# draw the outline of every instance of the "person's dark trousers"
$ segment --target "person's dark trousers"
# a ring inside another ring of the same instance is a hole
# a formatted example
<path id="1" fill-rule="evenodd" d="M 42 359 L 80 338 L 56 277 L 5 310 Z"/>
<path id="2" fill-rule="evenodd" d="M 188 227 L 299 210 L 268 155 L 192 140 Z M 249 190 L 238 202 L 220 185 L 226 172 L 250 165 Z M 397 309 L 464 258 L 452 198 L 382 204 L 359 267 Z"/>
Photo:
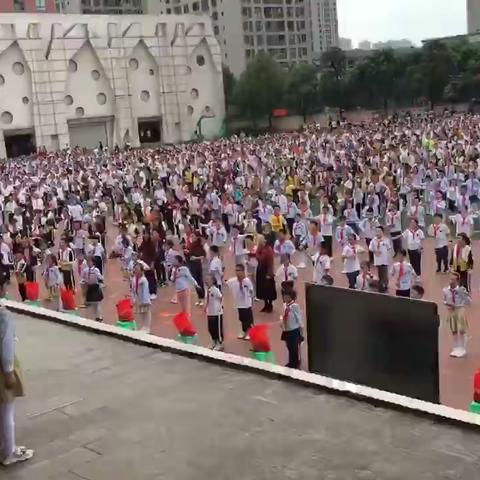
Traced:
<path id="1" fill-rule="evenodd" d="M 238 308 L 238 314 L 242 327 L 242 331 L 246 334 L 251 327 L 252 327 L 254 322 L 252 309 L 253 308 L 250 307 L 246 308 Z"/>
<path id="2" fill-rule="evenodd" d="M 295 219 L 293 218 L 286 218 L 286 221 L 288 229 L 290 235 L 293 236 L 293 226 L 295 222 Z"/>
<path id="3" fill-rule="evenodd" d="M 373 251 L 372 253 L 369 249 L 370 244 L 372 239 L 368 238 L 365 238 L 365 240 L 368 252 L 369 259 L 369 263 L 372 265 L 373 265 L 374 259 Z"/>
<path id="4" fill-rule="evenodd" d="M 323 244 L 327 251 L 328 256 L 331 257 L 333 256 L 332 240 L 332 236 L 323 236 Z"/>
<path id="5" fill-rule="evenodd" d="M 144 274 L 148 282 L 149 290 L 150 295 L 156 295 L 157 293 L 157 285 L 156 278 L 154 270 L 150 269 L 151 270 L 145 270 Z"/>
<path id="6" fill-rule="evenodd" d="M 443 271 L 446 272 L 448 271 L 448 246 L 443 246 L 445 247 L 437 248 L 436 247 L 435 251 L 437 266 L 437 272 L 441 272 L 442 268 L 442 263 L 443 265 Z"/>
<path id="7" fill-rule="evenodd" d="M 410 262 L 417 276 L 421 276 L 421 251 L 419 250 L 408 250 Z"/>
<path id="8" fill-rule="evenodd" d="M 205 300 L 205 293 L 203 281 L 202 263 L 201 260 L 193 260 L 188 263 L 189 269 L 194 279 L 195 279 L 199 286 L 197 289 L 197 293 L 200 300 Z"/>
<path id="9" fill-rule="evenodd" d="M 300 354 L 299 349 L 301 341 L 301 334 L 300 329 L 297 329 L 286 331 L 284 336 L 289 356 L 287 367 L 292 368 L 298 369 L 300 366 Z"/>
<path id="10" fill-rule="evenodd" d="M 267 313 L 271 313 L 273 310 L 273 304 L 272 300 L 265 300 L 264 302 L 265 304 L 261 311 Z"/>
<path id="11" fill-rule="evenodd" d="M 214 342 L 223 343 L 224 334 L 223 333 L 223 315 L 213 315 L 215 316 L 208 315 L 208 330 L 211 337 Z"/>
<path id="12" fill-rule="evenodd" d="M 222 222 L 228 234 L 229 232 L 230 234 L 230 226 L 228 216 L 227 214 L 222 214 Z"/>
<path id="13" fill-rule="evenodd" d="M 377 269 L 379 280 L 379 291 L 380 293 L 384 293 L 388 291 L 388 266 L 386 265 L 380 265 L 376 267 L 378 268 Z"/>
<path id="14" fill-rule="evenodd" d="M 190 222 L 193 227 L 198 230 L 200 228 L 200 224 L 199 217 L 197 214 L 192 214 L 190 218 Z"/>
<path id="15" fill-rule="evenodd" d="M 162 260 L 156 260 L 154 266 L 157 279 L 158 283 L 162 284 L 166 283 L 167 280 L 165 266 Z"/>
<path id="16" fill-rule="evenodd" d="M 346 274 L 348 281 L 350 290 L 351 289 L 355 289 L 356 285 L 356 281 L 358 276 L 360 272 L 359 271 L 356 271 L 352 272 L 347 272 Z"/>
<path id="17" fill-rule="evenodd" d="M 27 298 L 26 287 L 25 283 L 19 283 L 18 286 L 18 290 L 21 297 L 23 303 Z"/>
<path id="18" fill-rule="evenodd" d="M 103 275 L 103 260 L 101 256 L 94 256 L 93 259 L 93 261 L 95 265 L 99 270 L 102 275 Z"/>
<path id="19" fill-rule="evenodd" d="M 61 272 L 63 276 L 63 281 L 66 289 L 69 290 L 74 290 L 75 285 L 73 272 L 69 270 L 61 270 Z"/>
<path id="20" fill-rule="evenodd" d="M 410 298 L 410 289 L 404 290 L 398 290 L 397 288 L 396 292 L 396 296 L 401 297 Z"/>
<path id="21" fill-rule="evenodd" d="M 394 255 L 398 255 L 402 249 L 402 239 L 400 235 L 400 232 L 391 232 L 393 251 L 394 249 Z"/>
<path id="22" fill-rule="evenodd" d="M 469 272 L 467 271 L 461 271 L 457 269 L 457 273 L 459 274 L 459 285 L 464 287 L 469 293 L 470 291 L 470 281 Z"/>

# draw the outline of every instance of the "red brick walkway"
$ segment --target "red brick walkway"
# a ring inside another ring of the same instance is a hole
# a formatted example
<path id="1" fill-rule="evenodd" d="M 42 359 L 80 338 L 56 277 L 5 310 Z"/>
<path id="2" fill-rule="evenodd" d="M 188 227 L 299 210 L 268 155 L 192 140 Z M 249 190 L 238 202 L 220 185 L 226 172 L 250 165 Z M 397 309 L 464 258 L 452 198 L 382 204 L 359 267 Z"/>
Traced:
<path id="1" fill-rule="evenodd" d="M 442 403 L 457 408 L 466 409 L 472 398 L 472 378 L 476 369 L 480 367 L 480 329 L 476 316 L 480 309 L 479 289 L 474 275 L 472 284 L 473 292 L 473 303 L 469 310 L 470 333 L 469 354 L 465 359 L 453 359 L 449 357 L 451 346 L 451 338 L 446 324 L 442 321 L 440 331 L 440 382 Z M 128 293 L 128 284 L 122 277 L 119 260 L 108 260 L 106 272 L 106 287 L 104 291 L 103 313 L 105 321 L 109 323 L 116 323 L 116 302 Z M 170 303 L 174 288 L 170 286 L 159 290 L 158 297 L 153 303 L 152 316 L 152 333 L 164 337 L 173 338 L 177 335 L 172 322 L 173 315 L 178 312 L 179 307 Z M 448 282 L 448 275 L 436 275 L 432 242 L 428 239 L 423 257 L 422 282 L 426 291 L 426 299 L 441 303 L 439 311 L 443 321 L 445 310 L 441 304 L 442 299 L 441 290 Z M 242 355 L 249 355 L 249 344 L 235 338 L 241 329 L 228 290 L 225 294 L 225 351 Z M 259 311 L 263 304 L 257 302 L 254 307 L 254 315 L 257 323 L 272 322 L 271 337 L 278 364 L 286 364 L 286 347 L 280 340 L 281 331 L 279 323 L 282 310 L 281 299 L 277 299 L 273 314 L 264 314 Z M 206 316 L 201 308 L 192 306 L 193 318 L 198 330 L 200 344 L 209 347 L 211 343 L 207 328 Z M 341 261 L 338 250 L 335 257 L 333 274 L 336 286 L 347 286 L 346 278 L 341 272 Z M 304 305 L 304 291 L 302 283 L 312 279 L 311 269 L 300 270 L 299 291 L 301 305 Z M 226 258 L 226 279 L 234 275 L 234 266 L 231 258 Z M 10 298 L 19 299 L 16 284 L 10 286 Z M 480 258 L 480 247 L 474 242 L 474 258 Z M 109 244 L 114 237 L 117 229 L 110 226 Z M 88 310 L 80 310 L 82 316 L 93 317 Z M 306 363 L 306 349 L 304 344 L 303 357 Z"/>

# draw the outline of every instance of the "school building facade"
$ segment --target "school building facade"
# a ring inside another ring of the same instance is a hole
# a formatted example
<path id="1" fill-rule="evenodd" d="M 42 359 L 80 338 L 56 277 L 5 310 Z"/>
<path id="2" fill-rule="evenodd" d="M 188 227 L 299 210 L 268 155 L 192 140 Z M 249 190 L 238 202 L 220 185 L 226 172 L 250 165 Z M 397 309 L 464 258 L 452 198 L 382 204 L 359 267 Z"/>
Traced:
<path id="1" fill-rule="evenodd" d="M 79 145 L 93 149 L 101 143 L 112 147 L 116 145 L 148 146 L 192 140 L 200 130 L 204 137 L 214 137 L 220 132 L 225 113 L 220 47 L 214 36 L 209 17 L 194 15 L 114 15 L 65 15 L 49 14 L 37 15 L 24 14 L 2 14 L 0 21 L 0 158 L 24 154 L 36 147 L 45 146 L 49 151 Z"/>

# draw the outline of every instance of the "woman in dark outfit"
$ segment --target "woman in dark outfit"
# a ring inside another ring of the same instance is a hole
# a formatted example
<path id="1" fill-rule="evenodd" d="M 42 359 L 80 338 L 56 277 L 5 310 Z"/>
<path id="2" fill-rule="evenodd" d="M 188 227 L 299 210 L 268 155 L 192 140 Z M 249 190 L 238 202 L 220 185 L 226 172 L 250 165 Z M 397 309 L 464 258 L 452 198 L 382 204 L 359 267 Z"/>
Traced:
<path id="1" fill-rule="evenodd" d="M 191 235 L 190 240 L 186 243 L 184 252 L 188 267 L 192 276 L 199 286 L 197 289 L 198 300 L 195 305 L 203 305 L 205 298 L 205 293 L 203 277 L 203 261 L 206 255 L 206 253 L 200 232 L 194 231 Z"/>
<path id="2" fill-rule="evenodd" d="M 256 289 L 257 297 L 265 302 L 262 312 L 271 313 L 273 310 L 273 301 L 275 301 L 277 297 L 274 274 L 274 253 L 272 247 L 266 243 L 264 236 L 259 236 L 258 239 L 256 255 L 258 263 L 256 274 Z"/>
<path id="3" fill-rule="evenodd" d="M 148 265 L 149 269 L 145 269 L 144 272 L 146 278 L 148 282 L 150 295 L 157 296 L 157 283 L 155 275 L 154 265 L 156 253 L 155 252 L 155 245 L 151 237 L 150 233 L 145 232 L 143 235 L 143 239 L 141 244 L 139 248 L 140 258 Z"/>
<path id="4" fill-rule="evenodd" d="M 268 222 L 263 225 L 263 234 L 265 241 L 266 245 L 270 246 L 273 249 L 276 239 L 276 234 L 272 230 L 271 224 Z"/>

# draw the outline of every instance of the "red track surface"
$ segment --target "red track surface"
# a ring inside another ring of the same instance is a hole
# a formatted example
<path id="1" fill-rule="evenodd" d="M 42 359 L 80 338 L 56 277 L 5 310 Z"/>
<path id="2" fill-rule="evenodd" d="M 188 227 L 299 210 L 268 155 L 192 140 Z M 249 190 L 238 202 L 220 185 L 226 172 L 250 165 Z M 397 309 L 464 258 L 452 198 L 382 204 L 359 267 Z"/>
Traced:
<path id="1" fill-rule="evenodd" d="M 469 356 L 462 359 L 453 359 L 449 357 L 451 346 L 451 338 L 448 327 L 444 321 L 445 310 L 442 304 L 442 288 L 448 284 L 448 275 L 436 274 L 432 241 L 427 239 L 422 261 L 422 282 L 426 291 L 425 299 L 437 302 L 442 320 L 440 330 L 440 378 L 441 400 L 443 404 L 457 408 L 466 409 L 472 399 L 473 374 L 480 365 L 480 327 L 476 318 L 480 308 L 479 289 L 474 277 L 472 284 L 473 294 L 473 302 L 468 313 L 470 328 Z M 108 260 L 106 270 L 106 287 L 104 291 L 103 314 L 105 322 L 116 323 L 116 302 L 128 293 L 128 284 L 121 274 L 119 260 Z M 173 286 L 159 289 L 158 298 L 153 302 L 152 313 L 152 333 L 164 337 L 173 338 L 177 336 L 172 321 L 173 315 L 178 312 L 179 306 L 170 303 L 173 293 Z M 249 355 L 249 343 L 235 338 L 240 331 L 240 325 L 228 290 L 224 288 L 225 324 L 225 351 L 242 355 Z M 279 323 L 282 310 L 281 298 L 275 302 L 273 314 L 260 313 L 263 303 L 256 303 L 254 307 L 254 316 L 257 323 L 272 322 L 271 337 L 277 363 L 285 364 L 287 360 L 286 348 L 280 340 L 281 331 Z M 206 316 L 201 308 L 192 306 L 192 316 L 198 330 L 200 344 L 209 347 L 211 343 L 207 328 Z M 338 250 L 334 254 L 333 275 L 336 286 L 347 286 L 347 280 L 341 272 L 341 262 Z M 303 282 L 312 280 L 312 269 L 299 270 L 300 276 L 298 287 L 300 304 L 304 306 L 304 293 Z M 227 279 L 234 275 L 233 259 L 228 254 L 225 263 Z M 16 283 L 12 282 L 9 293 L 12 299 L 19 299 Z M 480 258 L 480 247 L 473 241 L 474 258 Z M 111 245 L 117 229 L 111 226 L 108 241 Z M 92 312 L 88 310 L 80 310 L 82 316 L 92 317 Z M 304 343 L 303 350 L 304 365 L 306 362 L 306 348 Z M 41 291 L 45 298 L 42 284 Z M 191 301 L 195 301 L 194 294 Z"/>

